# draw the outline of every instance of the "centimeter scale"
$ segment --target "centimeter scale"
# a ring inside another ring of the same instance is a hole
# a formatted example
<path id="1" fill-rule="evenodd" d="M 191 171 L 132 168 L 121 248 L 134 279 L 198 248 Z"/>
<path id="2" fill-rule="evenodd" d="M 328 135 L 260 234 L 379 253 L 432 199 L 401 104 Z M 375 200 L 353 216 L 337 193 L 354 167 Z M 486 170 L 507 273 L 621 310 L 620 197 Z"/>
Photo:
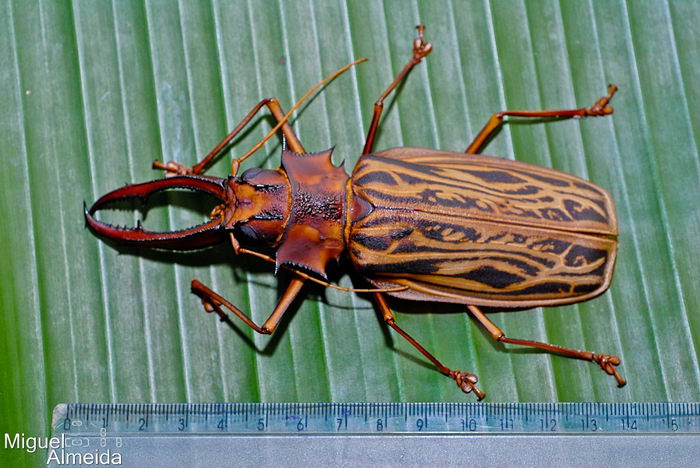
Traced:
<path id="1" fill-rule="evenodd" d="M 639 466 L 700 466 L 700 403 L 276 403 L 208 403 L 204 404 L 60 404 L 54 410 L 52 425 L 59 448 L 48 452 L 50 465 L 83 464 L 93 459 L 102 463 L 120 461 L 123 466 L 242 466 L 250 464 L 283 466 L 434 465 L 456 465 L 513 464 L 531 466 L 614 466 L 633 463 Z"/>

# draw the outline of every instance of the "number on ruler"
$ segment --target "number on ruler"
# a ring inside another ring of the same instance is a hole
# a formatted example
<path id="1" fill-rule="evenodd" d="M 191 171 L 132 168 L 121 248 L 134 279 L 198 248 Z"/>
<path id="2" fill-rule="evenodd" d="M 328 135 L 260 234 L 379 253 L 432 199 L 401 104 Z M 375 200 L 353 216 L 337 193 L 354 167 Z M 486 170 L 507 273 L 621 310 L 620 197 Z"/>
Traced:
<path id="1" fill-rule="evenodd" d="M 462 419 L 461 422 L 462 427 L 462 431 L 476 431 L 477 427 L 477 422 L 475 419 L 471 418 L 468 420 Z"/>
<path id="2" fill-rule="evenodd" d="M 626 418 L 621 418 L 621 423 L 623 430 L 629 430 L 634 431 L 638 430 L 637 425 L 637 420 L 635 419 L 631 419 L 628 417 Z"/>
<path id="3" fill-rule="evenodd" d="M 555 432 L 556 430 L 557 423 L 556 419 L 552 418 L 548 420 L 544 419 L 540 419 L 541 426 L 541 430 L 542 432 L 547 431 Z"/>
<path id="4" fill-rule="evenodd" d="M 337 425 L 337 431 L 339 431 L 343 429 L 347 430 L 347 421 L 348 419 L 347 414 L 344 414 L 342 418 L 338 418 L 336 419 Z"/>
<path id="5" fill-rule="evenodd" d="M 588 420 L 581 418 L 582 431 L 586 431 L 587 429 L 592 432 L 597 432 L 599 428 L 597 421 L 594 417 Z"/>

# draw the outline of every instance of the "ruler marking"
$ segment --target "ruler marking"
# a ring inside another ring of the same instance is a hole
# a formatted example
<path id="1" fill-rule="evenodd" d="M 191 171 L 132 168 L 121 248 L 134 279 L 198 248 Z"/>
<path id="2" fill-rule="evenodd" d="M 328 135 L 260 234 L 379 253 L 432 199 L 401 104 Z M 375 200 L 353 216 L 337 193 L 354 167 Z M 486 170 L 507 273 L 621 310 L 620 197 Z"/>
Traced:
<path id="1" fill-rule="evenodd" d="M 643 406 L 645 407 L 643 413 L 645 413 L 647 423 L 649 423 L 651 410 L 648 403 L 644 403 Z"/>

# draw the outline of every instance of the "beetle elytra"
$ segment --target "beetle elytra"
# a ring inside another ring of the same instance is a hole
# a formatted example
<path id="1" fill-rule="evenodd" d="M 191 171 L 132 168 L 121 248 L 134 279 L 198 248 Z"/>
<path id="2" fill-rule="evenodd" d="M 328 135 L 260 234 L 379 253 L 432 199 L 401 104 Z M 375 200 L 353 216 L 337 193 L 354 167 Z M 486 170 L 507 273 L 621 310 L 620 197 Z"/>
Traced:
<path id="1" fill-rule="evenodd" d="M 164 179 L 122 187 L 101 197 L 85 213 L 86 223 L 95 234 L 120 243 L 141 244 L 164 249 L 196 249 L 229 240 L 236 254 L 255 255 L 293 272 L 292 279 L 267 320 L 260 327 L 232 303 L 194 278 L 191 287 L 206 309 L 228 320 L 226 309 L 258 333 L 272 334 L 283 315 L 308 280 L 347 291 L 368 292 L 373 296 L 386 324 L 395 330 L 463 390 L 484 397 L 473 374 L 448 368 L 399 326 L 388 304 L 386 295 L 412 300 L 462 304 L 497 341 L 531 347 L 597 363 L 623 387 L 625 381 L 615 368 L 621 361 L 615 356 L 571 349 L 534 341 L 509 338 L 482 312 L 482 307 L 513 309 L 581 302 L 602 294 L 610 285 L 617 249 L 617 221 L 613 202 L 606 190 L 573 175 L 529 164 L 481 155 L 481 150 L 508 117 L 533 118 L 565 118 L 609 115 L 614 111 L 608 105 L 617 88 L 610 84 L 608 94 L 589 107 L 567 110 L 527 111 L 501 111 L 492 116 L 464 153 L 417 148 L 396 148 L 375 152 L 374 143 L 385 99 L 433 49 L 424 39 L 421 25 L 408 62 L 377 101 L 362 153 L 351 175 L 331 163 L 332 150 L 308 154 L 286 120 L 306 96 L 286 115 L 276 99 L 263 99 L 205 159 L 190 168 L 174 162 L 153 164 L 167 173 Z M 115 200 L 130 198 L 146 199 L 155 192 L 179 187 L 209 194 L 220 200 L 207 223 L 177 232 L 151 232 L 141 228 L 118 228 L 96 219 L 95 213 Z M 262 107 L 267 107 L 278 123 L 268 136 L 281 129 L 284 139 L 280 169 L 250 169 L 237 176 L 239 165 L 262 144 L 232 162 L 232 175 L 225 179 L 202 175 L 210 161 L 224 152 L 231 141 Z M 349 289 L 328 283 L 327 266 L 346 256 L 357 274 L 372 286 L 365 289 Z M 352 63 L 316 86 L 308 94 L 357 62 Z M 261 252 L 262 248 L 274 250 L 274 257 Z"/>

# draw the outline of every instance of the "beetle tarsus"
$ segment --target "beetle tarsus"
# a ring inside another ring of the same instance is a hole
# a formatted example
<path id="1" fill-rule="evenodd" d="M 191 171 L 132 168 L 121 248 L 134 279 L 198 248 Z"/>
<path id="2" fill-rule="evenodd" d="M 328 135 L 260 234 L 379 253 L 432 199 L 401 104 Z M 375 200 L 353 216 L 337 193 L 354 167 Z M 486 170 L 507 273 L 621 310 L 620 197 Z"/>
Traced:
<path id="1" fill-rule="evenodd" d="M 206 313 L 215 313 L 218 315 L 221 322 L 225 322 L 229 321 L 228 317 L 224 311 L 220 308 L 219 304 L 216 303 L 207 299 L 202 298 L 201 303 Z"/>
<path id="2" fill-rule="evenodd" d="M 465 393 L 469 393 L 473 391 L 479 401 L 485 398 L 485 393 L 483 392 L 475 385 L 478 381 L 478 377 L 474 374 L 457 370 L 451 370 L 449 375 L 456 383 L 459 388 Z"/>
<path id="3" fill-rule="evenodd" d="M 608 93 L 606 96 L 602 97 L 591 106 L 587 108 L 585 108 L 585 112 L 584 116 L 604 116 L 612 114 L 614 111 L 613 107 L 607 106 L 612 99 L 618 88 L 613 84 L 608 85 Z"/>
<path id="4" fill-rule="evenodd" d="M 166 171 L 165 177 L 172 177 L 180 175 L 196 175 L 195 171 L 190 167 L 185 166 L 177 162 L 173 161 L 169 161 L 164 164 L 159 161 L 155 161 L 151 164 L 153 169 L 161 169 Z"/>
<path id="5" fill-rule="evenodd" d="M 425 28 L 423 25 L 419 25 L 415 28 L 418 30 L 418 37 L 414 40 L 413 45 L 413 59 L 417 62 L 429 55 L 432 50 L 432 44 L 424 41 L 424 32 Z"/>
<path id="6" fill-rule="evenodd" d="M 618 384 L 618 387 L 622 387 L 626 385 L 626 381 L 619 373 L 615 367 L 619 365 L 621 361 L 618 357 L 610 355 L 604 354 L 592 354 L 591 360 L 599 364 L 602 369 L 608 374 L 614 376 Z"/>

